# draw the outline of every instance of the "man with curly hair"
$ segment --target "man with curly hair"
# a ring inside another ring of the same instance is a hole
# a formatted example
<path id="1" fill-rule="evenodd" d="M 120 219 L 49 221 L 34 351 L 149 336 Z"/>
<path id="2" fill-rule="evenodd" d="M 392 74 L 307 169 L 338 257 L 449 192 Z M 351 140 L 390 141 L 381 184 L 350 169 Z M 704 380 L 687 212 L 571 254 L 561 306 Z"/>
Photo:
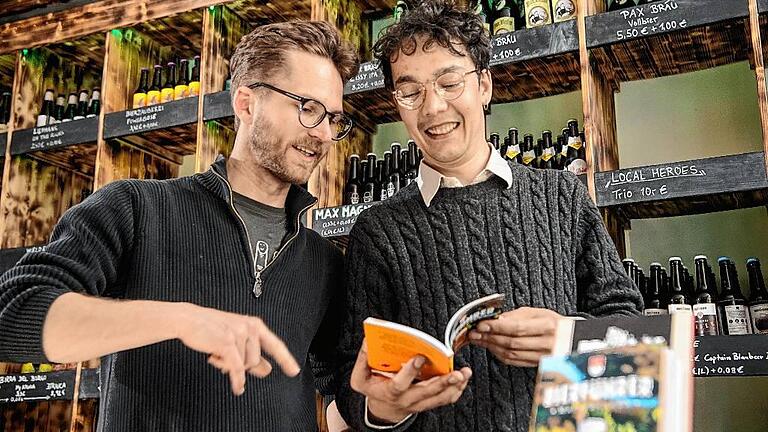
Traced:
<path id="1" fill-rule="evenodd" d="M 417 180 L 390 199 L 362 213 L 351 232 L 347 258 L 347 314 L 340 353 L 346 360 L 341 370 L 343 386 L 337 398 L 341 413 L 355 430 L 482 431 L 524 431 L 528 428 L 538 360 L 552 350 L 556 323 L 564 317 L 588 317 L 637 314 L 643 305 L 638 290 L 625 274 L 615 248 L 584 185 L 571 173 L 532 169 L 507 162 L 485 141 L 484 110 L 492 98 L 492 78 L 489 70 L 490 42 L 478 17 L 444 0 L 425 0 L 385 31 L 374 50 L 405 125 L 425 156 Z M 392 379 L 375 374 L 368 368 L 361 321 L 371 316 L 409 325 L 432 335 L 441 335 L 452 313 L 471 300 L 494 293 L 505 293 L 507 311 L 496 320 L 483 322 L 470 334 L 472 345 L 455 354 L 455 372 L 420 382 L 414 380 L 426 360 L 419 356 L 408 361 Z"/>

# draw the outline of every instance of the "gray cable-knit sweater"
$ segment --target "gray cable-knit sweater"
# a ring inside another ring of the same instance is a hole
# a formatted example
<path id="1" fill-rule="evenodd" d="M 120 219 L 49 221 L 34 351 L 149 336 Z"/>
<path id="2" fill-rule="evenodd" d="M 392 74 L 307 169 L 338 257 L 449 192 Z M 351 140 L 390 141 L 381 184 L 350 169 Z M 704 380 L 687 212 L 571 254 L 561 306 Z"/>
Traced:
<path id="1" fill-rule="evenodd" d="M 428 209 L 424 203 L 415 184 L 404 189 L 394 197 L 360 215 L 351 233 L 347 257 L 348 309 L 340 350 L 344 363 L 340 371 L 342 387 L 338 396 L 340 411 L 354 429 L 366 430 L 363 419 L 364 397 L 350 389 L 349 378 L 363 337 L 362 321 L 370 316 L 407 324 L 440 338 L 451 315 L 464 304 L 481 296 L 499 292 L 506 293 L 507 310 L 523 306 L 547 308 L 567 316 L 635 315 L 643 308 L 639 291 L 625 274 L 615 247 L 607 233 L 599 213 L 580 181 L 572 174 L 546 170 L 534 170 L 512 164 L 513 183 L 510 189 L 498 176 L 468 187 L 439 190 Z M 467 365 L 474 371 L 470 383 L 456 404 L 419 414 L 408 429 L 423 431 L 527 431 L 537 369 L 506 366 L 484 349 L 471 346 L 461 350 L 455 357 L 456 369 Z"/>

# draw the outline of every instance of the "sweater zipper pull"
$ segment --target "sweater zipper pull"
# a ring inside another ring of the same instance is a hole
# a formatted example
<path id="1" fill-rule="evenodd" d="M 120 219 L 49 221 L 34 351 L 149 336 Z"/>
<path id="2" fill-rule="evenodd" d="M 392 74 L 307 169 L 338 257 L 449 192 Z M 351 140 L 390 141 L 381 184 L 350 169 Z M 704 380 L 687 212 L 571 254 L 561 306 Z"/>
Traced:
<path id="1" fill-rule="evenodd" d="M 257 298 L 261 296 L 263 289 L 262 291 L 263 286 L 262 285 L 261 273 L 260 271 L 255 273 L 255 281 L 253 287 L 253 295 Z"/>

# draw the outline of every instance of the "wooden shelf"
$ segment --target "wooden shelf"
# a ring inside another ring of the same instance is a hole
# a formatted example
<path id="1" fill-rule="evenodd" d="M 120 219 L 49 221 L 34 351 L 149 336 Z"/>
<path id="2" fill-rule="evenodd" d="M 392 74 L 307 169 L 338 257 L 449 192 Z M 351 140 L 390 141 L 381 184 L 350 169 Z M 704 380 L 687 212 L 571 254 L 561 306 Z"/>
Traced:
<path id="1" fill-rule="evenodd" d="M 76 375 L 76 370 L 66 370 L 53 372 L 6 375 L 0 375 L 0 404 L 24 402 L 35 402 L 57 400 L 73 400 Z M 78 399 L 96 399 L 100 397 L 100 388 L 99 369 L 82 369 L 79 390 Z"/>
<path id="2" fill-rule="evenodd" d="M 749 15 L 747 0 L 676 0 L 670 3 L 657 2 L 627 9 L 590 16 L 586 19 L 587 45 L 591 50 L 594 63 L 606 78 L 613 81 L 629 81 L 659 77 L 695 71 L 749 59 L 750 47 L 749 27 L 745 24 Z"/>
<path id="3" fill-rule="evenodd" d="M 698 379 L 709 377 L 725 377 L 768 376 L 768 335 L 742 335 L 728 336 L 715 336 L 696 337 L 694 344 L 695 353 L 693 374 Z"/>
<path id="4" fill-rule="evenodd" d="M 37 128 L 22 129 L 14 132 L 11 141 L 11 155 L 13 156 L 25 154 L 56 166 L 79 172 L 88 176 L 93 176 L 95 168 L 95 162 L 97 150 L 96 144 L 98 137 L 98 118 L 94 117 Z"/>
<path id="5" fill-rule="evenodd" d="M 621 215 L 629 219 L 653 218 L 695 214 L 759 206 L 768 203 L 768 182 L 764 165 L 763 152 L 743 154 L 671 163 L 595 173 L 595 180 L 597 204 L 601 207 L 617 207 Z"/>

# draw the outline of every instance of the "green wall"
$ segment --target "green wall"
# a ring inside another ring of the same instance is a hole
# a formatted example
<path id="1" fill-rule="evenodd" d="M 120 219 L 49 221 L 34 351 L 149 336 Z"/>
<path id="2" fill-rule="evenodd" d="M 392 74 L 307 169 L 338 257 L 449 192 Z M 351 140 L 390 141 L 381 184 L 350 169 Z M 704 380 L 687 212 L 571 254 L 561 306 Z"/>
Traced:
<path id="1" fill-rule="evenodd" d="M 622 168 L 650 164 L 756 151 L 761 151 L 761 131 L 754 73 L 745 62 L 688 74 L 622 84 L 621 91 L 615 95 L 620 164 Z M 735 259 L 744 288 L 746 288 L 744 262 L 749 255 L 763 258 L 768 266 L 768 220 L 764 207 L 711 214 L 632 221 L 632 229 L 628 233 L 628 251 L 646 270 L 652 261 L 666 261 L 669 256 L 680 255 L 690 267 L 696 254 L 706 254 L 713 260 L 722 255 L 728 255 Z M 518 127 L 522 133 L 540 133 L 542 129 L 560 130 L 571 116 L 583 123 L 580 91 L 557 96 L 516 103 L 492 106 L 492 115 L 488 117 L 488 133 L 503 131 L 512 126 Z M 408 136 L 402 123 L 380 125 L 374 140 L 374 151 L 381 156 L 392 141 L 406 142 Z"/>

